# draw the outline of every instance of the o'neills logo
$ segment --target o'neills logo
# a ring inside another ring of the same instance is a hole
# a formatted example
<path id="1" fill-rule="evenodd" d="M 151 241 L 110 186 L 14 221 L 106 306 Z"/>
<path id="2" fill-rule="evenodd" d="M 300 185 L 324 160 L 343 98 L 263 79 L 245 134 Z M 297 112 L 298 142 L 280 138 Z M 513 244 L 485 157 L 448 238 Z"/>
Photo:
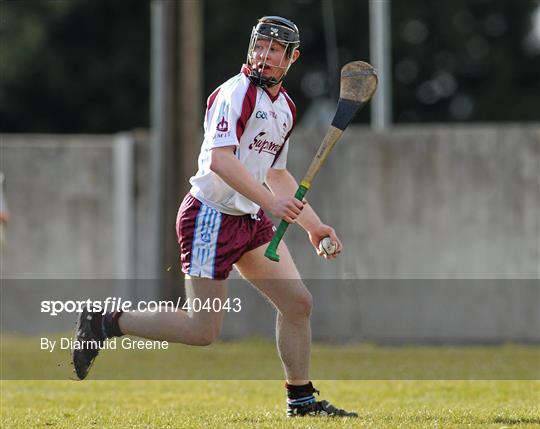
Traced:
<path id="1" fill-rule="evenodd" d="M 228 122 L 226 121 L 224 116 L 223 116 L 220 122 L 217 124 L 216 129 L 219 131 L 224 132 L 228 131 Z"/>
<path id="2" fill-rule="evenodd" d="M 264 152 L 274 155 L 278 152 L 282 145 L 272 142 L 262 138 L 266 133 L 261 131 L 254 139 L 250 145 L 248 149 L 258 151 L 259 153 Z"/>

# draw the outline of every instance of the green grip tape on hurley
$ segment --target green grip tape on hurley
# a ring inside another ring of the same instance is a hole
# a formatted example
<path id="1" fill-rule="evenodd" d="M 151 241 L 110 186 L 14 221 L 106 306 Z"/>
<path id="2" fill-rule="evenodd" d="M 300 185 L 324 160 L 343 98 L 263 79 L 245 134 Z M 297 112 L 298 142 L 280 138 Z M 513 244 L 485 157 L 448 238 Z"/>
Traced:
<path id="1" fill-rule="evenodd" d="M 277 253 L 277 249 L 279 244 L 283 237 L 289 225 L 290 224 L 282 219 L 272 239 L 265 252 L 265 256 L 275 262 L 279 262 L 280 258 Z M 302 201 L 309 188 L 303 185 L 300 185 L 295 194 L 294 197 L 299 200 Z"/>

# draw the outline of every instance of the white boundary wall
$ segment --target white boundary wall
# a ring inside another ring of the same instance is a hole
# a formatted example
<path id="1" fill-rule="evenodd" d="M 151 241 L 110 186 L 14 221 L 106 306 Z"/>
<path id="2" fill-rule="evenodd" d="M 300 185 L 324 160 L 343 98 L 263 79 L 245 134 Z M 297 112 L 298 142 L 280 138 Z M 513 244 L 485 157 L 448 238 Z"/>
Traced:
<path id="1" fill-rule="evenodd" d="M 390 132 L 377 134 L 365 127 L 352 127 L 348 129 L 319 175 L 307 197 L 326 222 L 336 227 L 344 242 L 345 253 L 335 261 L 325 262 L 314 255 L 302 231 L 297 227 L 291 227 L 286 236 L 302 275 L 313 279 L 540 279 L 540 126 L 536 124 L 499 124 L 447 126 L 397 127 Z M 122 151 L 115 136 L 0 135 L 1 169 L 6 177 L 6 195 L 12 218 L 6 229 L 7 246 L 2 252 L 2 278 L 115 278 L 130 270 L 139 278 L 153 278 L 152 224 L 149 191 L 149 148 L 147 135 L 138 135 L 133 146 L 133 175 L 118 175 L 119 169 L 114 167 Z M 331 330 L 337 338 L 347 339 L 357 326 L 350 316 L 356 312 L 346 304 L 356 301 L 349 295 L 329 288 L 315 287 L 314 335 Z M 518 303 L 534 303 L 532 310 L 524 311 L 517 303 L 491 321 L 498 327 L 514 317 L 507 312 L 517 312 L 516 326 L 528 326 L 529 332 L 498 328 L 479 336 L 496 340 L 539 338 L 538 296 L 534 288 L 522 295 L 512 296 L 512 289 L 493 288 L 486 302 L 508 301 L 508 293 Z M 302 176 L 325 131 L 298 129 L 293 137 L 288 166 L 297 178 Z M 260 333 L 260 323 L 254 318 L 273 311 L 248 290 L 243 292 L 247 305 L 259 310 L 245 313 L 246 321 L 230 323 L 223 334 L 228 337 Z M 417 338 L 401 331 L 397 320 L 383 332 L 375 328 L 373 338 L 390 338 L 431 339 L 443 336 L 459 340 L 459 330 L 445 334 L 434 328 Z M 121 184 L 126 189 L 132 187 L 132 196 L 122 196 L 133 207 L 130 230 L 135 231 L 126 242 L 126 224 L 120 240 L 118 228 L 121 211 L 117 205 Z M 385 300 L 367 299 L 362 315 L 369 315 L 369 302 L 382 304 Z M 133 254 L 128 260 L 118 252 L 122 247 Z M 153 295 L 149 291 L 133 292 L 133 297 Z M 415 308 L 415 301 L 400 300 L 401 304 Z M 421 326 L 429 326 L 429 317 L 423 314 Z M 470 303 L 471 296 L 461 296 L 463 305 Z M 488 327 L 490 320 L 487 315 L 480 323 Z"/>

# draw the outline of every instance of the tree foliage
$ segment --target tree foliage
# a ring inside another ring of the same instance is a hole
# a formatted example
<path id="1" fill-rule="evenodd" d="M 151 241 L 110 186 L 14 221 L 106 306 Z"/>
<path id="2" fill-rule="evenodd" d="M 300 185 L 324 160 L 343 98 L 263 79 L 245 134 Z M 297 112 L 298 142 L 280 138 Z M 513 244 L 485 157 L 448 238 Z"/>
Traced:
<path id="1" fill-rule="evenodd" d="M 143 0 L 131 0 L 128 8 L 124 2 L 106 0 L 48 1 L 14 0 L 0 3 L 2 18 L 1 23 L 2 55 L 0 97 L 0 119 L 5 132 L 76 132 L 105 133 L 148 125 L 149 57 L 149 30 L 148 3 Z"/>
<path id="2" fill-rule="evenodd" d="M 150 0 L 113 1 L 108 0 L 5 0 L 0 3 L 0 122 L 4 132 L 109 132 L 149 126 Z M 539 120 L 538 95 L 540 91 L 540 41 L 536 42 L 532 36 L 532 17 L 540 2 L 532 0 L 458 0 L 439 2 L 424 0 L 392 1 L 393 114 L 396 122 L 495 121 Z M 223 81 L 238 71 L 245 58 L 250 31 L 258 16 L 275 14 L 289 17 L 301 27 L 301 59 L 291 70 L 285 84 L 299 106 L 300 116 L 315 99 L 329 97 L 328 79 L 338 79 L 328 73 L 321 0 L 275 0 L 271 2 L 256 2 L 244 0 L 207 0 L 203 3 L 204 29 L 204 97 Z M 369 60 L 369 13 L 367 1 L 341 0 L 333 2 L 339 64 L 355 59 Z M 366 108 L 358 120 L 365 121 L 370 117 Z"/>

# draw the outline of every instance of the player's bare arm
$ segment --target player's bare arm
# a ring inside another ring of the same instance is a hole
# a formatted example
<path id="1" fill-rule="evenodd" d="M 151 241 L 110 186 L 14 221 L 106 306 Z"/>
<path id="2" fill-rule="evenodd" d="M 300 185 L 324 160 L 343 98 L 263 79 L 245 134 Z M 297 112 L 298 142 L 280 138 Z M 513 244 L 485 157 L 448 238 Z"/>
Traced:
<path id="1" fill-rule="evenodd" d="M 211 151 L 210 160 L 210 169 L 234 189 L 269 212 L 273 215 L 290 223 L 295 223 L 296 219 L 304 207 L 304 203 L 290 196 L 284 195 L 274 195 L 270 192 L 262 185 L 258 183 L 237 158 L 234 153 L 234 146 L 227 146 L 225 147 L 215 148 Z"/>
<path id="2" fill-rule="evenodd" d="M 296 221 L 308 234 L 310 240 L 318 255 L 328 259 L 335 258 L 342 250 L 342 244 L 333 228 L 323 223 L 320 218 L 312 207 L 304 201 L 304 208 Z M 271 168 L 268 172 L 266 183 L 274 195 L 281 196 L 293 195 L 298 186 L 297 182 L 290 172 L 286 169 L 279 169 Z M 336 253 L 329 255 L 319 249 L 319 244 L 323 238 L 329 236 L 336 245 Z"/>

